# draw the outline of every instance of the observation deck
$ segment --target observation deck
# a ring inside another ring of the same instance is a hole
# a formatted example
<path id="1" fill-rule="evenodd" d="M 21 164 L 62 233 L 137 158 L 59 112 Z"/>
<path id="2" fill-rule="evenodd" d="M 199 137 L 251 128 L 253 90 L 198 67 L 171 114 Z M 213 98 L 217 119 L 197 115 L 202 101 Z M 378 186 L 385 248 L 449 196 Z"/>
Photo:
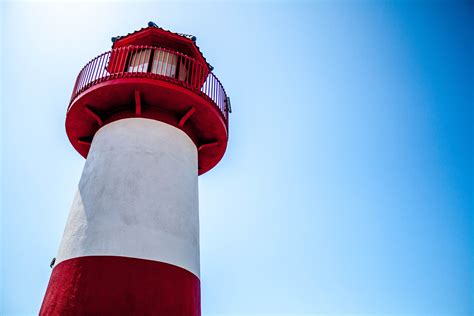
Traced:
<path id="1" fill-rule="evenodd" d="M 149 45 L 116 45 L 112 50 L 99 55 L 86 64 L 79 73 L 72 94 L 66 117 L 66 129 L 70 142 L 82 156 L 87 157 L 94 136 L 98 129 L 111 122 L 125 118 L 138 117 L 158 120 L 176 127 L 185 132 L 196 145 L 198 152 L 199 174 L 203 174 L 215 166 L 223 156 L 227 147 L 230 101 L 220 81 L 211 71 L 204 58 L 195 58 L 174 49 Z M 167 32 L 176 36 L 180 35 L 152 27 L 138 31 Z M 194 40 L 182 37 L 182 41 L 188 41 L 195 46 Z"/>

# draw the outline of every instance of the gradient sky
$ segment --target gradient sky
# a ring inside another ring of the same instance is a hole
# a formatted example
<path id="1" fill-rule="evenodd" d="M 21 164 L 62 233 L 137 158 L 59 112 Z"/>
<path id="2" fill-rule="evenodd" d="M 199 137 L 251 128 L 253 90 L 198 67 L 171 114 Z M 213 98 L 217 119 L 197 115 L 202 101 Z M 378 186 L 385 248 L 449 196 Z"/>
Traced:
<path id="1" fill-rule="evenodd" d="M 233 111 L 230 120 L 230 139 L 227 153 L 218 166 L 199 178 L 200 191 L 202 316 L 271 315 L 474 315 L 474 96 L 474 3 L 384 1 L 225 3 L 141 2 L 72 3 L 0 3 L 1 47 L 1 232 L 0 315 L 32 315 L 38 313 L 51 271 L 49 265 L 57 250 L 85 160 L 68 143 L 64 127 L 65 113 L 76 76 L 85 63 L 111 47 L 110 38 L 143 28 L 149 20 L 174 31 L 193 34 L 232 99 Z"/>

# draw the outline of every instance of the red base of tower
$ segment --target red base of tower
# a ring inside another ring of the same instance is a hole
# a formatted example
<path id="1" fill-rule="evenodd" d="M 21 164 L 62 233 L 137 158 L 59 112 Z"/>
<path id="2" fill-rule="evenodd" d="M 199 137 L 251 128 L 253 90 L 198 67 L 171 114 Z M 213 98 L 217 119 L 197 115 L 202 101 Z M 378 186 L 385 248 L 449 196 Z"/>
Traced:
<path id="1" fill-rule="evenodd" d="M 200 316 L 200 280 L 196 275 L 182 268 L 166 263 L 134 258 L 107 256 L 90 256 L 71 259 L 59 263 L 53 270 L 46 294 L 39 315 L 155 315 L 178 316 Z"/>

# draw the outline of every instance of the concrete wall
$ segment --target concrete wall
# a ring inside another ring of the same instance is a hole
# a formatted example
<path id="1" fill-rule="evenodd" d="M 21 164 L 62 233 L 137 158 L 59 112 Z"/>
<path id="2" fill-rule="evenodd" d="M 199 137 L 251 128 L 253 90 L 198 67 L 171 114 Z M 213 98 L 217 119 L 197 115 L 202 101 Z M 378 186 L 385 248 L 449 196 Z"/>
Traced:
<path id="1" fill-rule="evenodd" d="M 199 277 L 199 237 L 197 148 L 189 137 L 182 131 L 164 123 L 148 119 L 133 118 L 116 121 L 103 127 L 95 134 L 91 147 L 71 210 L 57 257 L 56 264 L 68 259 L 86 256 L 120 256 L 153 260 L 172 264 L 185 269 Z"/>

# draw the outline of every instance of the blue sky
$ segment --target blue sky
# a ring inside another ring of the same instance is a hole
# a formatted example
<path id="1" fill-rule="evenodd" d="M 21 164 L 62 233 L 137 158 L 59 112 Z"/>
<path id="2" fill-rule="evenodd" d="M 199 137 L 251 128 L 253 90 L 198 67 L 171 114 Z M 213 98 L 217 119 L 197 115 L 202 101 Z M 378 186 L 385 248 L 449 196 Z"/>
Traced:
<path id="1" fill-rule="evenodd" d="M 0 315 L 24 315 L 37 313 L 51 272 L 49 262 L 56 254 L 84 161 L 68 142 L 64 129 L 65 113 L 76 76 L 86 62 L 111 47 L 110 38 L 141 28 L 150 20 L 173 31 L 194 34 L 201 49 L 215 69 L 232 100 L 229 148 L 221 164 L 200 178 L 202 315 L 474 315 L 474 157 L 473 153 L 474 55 L 474 6 L 465 2 L 379 2 L 371 1 L 315 2 L 135 3 L 131 2 L 75 3 L 0 3 L 1 47 L 1 232 Z"/>

